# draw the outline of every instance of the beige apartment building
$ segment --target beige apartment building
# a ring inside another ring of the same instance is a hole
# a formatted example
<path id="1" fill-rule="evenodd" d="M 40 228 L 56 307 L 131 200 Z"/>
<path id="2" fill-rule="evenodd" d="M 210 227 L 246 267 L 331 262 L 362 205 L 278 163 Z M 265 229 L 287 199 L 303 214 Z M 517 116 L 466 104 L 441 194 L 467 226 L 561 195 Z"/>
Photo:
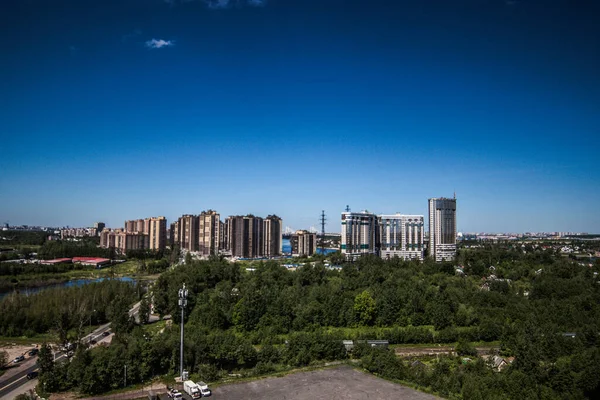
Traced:
<path id="1" fill-rule="evenodd" d="M 162 216 L 158 217 L 153 217 L 143 221 L 148 221 L 149 241 L 149 248 L 152 250 L 164 250 L 166 246 L 167 242 L 166 232 L 167 228 L 167 221 L 165 217 Z"/>
<path id="2" fill-rule="evenodd" d="M 188 251 L 194 252 L 198 250 L 199 222 L 199 217 L 194 215 L 184 215 L 178 219 L 175 230 L 176 232 L 175 242 L 179 245 L 182 250 L 184 249 Z"/>
<path id="3" fill-rule="evenodd" d="M 316 233 L 312 233 L 306 230 L 298 230 L 292 236 L 291 240 L 292 254 L 300 256 L 311 256 L 317 253 L 317 237 Z"/>
<path id="4" fill-rule="evenodd" d="M 220 237 L 221 237 L 220 230 L 221 229 L 220 216 L 216 211 L 212 210 L 204 211 L 199 215 L 198 251 L 202 255 L 217 255 L 219 251 Z"/>
<path id="5" fill-rule="evenodd" d="M 112 230 L 106 227 L 101 233 L 100 238 L 100 246 L 106 248 L 114 248 L 119 254 L 125 254 L 130 250 L 140 250 L 149 248 L 149 236 L 143 233 L 137 233 L 127 232 L 123 229 Z"/>

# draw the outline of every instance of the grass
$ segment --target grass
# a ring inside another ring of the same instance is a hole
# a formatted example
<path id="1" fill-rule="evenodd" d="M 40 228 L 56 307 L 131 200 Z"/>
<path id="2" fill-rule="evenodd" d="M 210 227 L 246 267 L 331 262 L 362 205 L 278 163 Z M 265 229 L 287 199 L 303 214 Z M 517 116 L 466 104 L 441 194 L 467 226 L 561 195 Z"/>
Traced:
<path id="1" fill-rule="evenodd" d="M 24 336 L 16 337 L 4 337 L 0 336 L 0 346 L 10 345 L 15 344 L 19 345 L 40 344 L 46 342 L 55 342 L 59 339 L 56 335 L 49 333 L 43 334 L 37 334 L 31 337 Z"/>
<path id="2" fill-rule="evenodd" d="M 163 320 L 159 320 L 159 321 L 142 326 L 144 330 L 152 336 L 156 336 L 160 331 L 166 327 L 167 323 L 167 321 Z"/>
<path id="3" fill-rule="evenodd" d="M 408 344 L 390 344 L 389 347 L 392 348 L 424 348 L 447 347 L 455 347 L 458 342 L 454 342 L 450 343 L 430 343 Z M 470 342 L 473 346 L 478 347 L 500 347 L 500 341 L 493 341 L 491 342 Z"/>

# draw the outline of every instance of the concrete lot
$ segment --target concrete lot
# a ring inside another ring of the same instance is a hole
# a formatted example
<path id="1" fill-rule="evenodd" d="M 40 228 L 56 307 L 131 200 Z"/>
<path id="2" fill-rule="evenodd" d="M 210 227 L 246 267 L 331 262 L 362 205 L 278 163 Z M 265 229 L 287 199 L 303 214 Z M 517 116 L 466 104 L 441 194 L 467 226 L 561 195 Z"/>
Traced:
<path id="1" fill-rule="evenodd" d="M 430 400 L 439 399 L 438 397 L 420 392 L 376 377 L 359 371 L 347 366 L 342 366 L 334 368 L 298 373 L 279 378 L 268 378 L 256 381 L 221 386 L 213 389 L 213 396 L 215 400 L 267 399 L 326 400 L 342 399 L 346 400 L 361 399 L 382 400 L 395 399 L 418 400 Z"/>

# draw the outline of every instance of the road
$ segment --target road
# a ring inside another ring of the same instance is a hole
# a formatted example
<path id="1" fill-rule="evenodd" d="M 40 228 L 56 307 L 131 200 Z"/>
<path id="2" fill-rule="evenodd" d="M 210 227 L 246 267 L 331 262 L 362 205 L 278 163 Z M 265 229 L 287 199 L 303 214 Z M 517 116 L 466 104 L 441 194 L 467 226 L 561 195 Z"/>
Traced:
<path id="1" fill-rule="evenodd" d="M 37 363 L 23 369 L 16 374 L 3 380 L 0 376 L 0 399 L 3 399 L 6 395 L 20 387 L 22 385 L 28 382 L 27 374 L 38 370 Z M 103 334 L 110 330 L 110 322 L 97 328 L 91 333 L 82 338 L 81 343 L 88 343 L 92 340 L 96 340 L 99 338 L 104 338 Z M 137 302 L 129 311 L 129 315 L 138 320 L 138 315 L 141 302 Z M 64 352 L 54 352 L 55 361 L 60 361 L 67 358 L 67 354 Z"/>

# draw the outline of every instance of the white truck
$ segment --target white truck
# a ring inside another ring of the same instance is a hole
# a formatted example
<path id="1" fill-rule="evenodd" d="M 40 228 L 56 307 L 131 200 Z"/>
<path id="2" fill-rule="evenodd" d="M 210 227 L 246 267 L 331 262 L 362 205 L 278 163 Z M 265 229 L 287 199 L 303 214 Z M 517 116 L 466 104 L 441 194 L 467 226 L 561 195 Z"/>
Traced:
<path id="1" fill-rule="evenodd" d="M 209 389 L 207 384 L 202 381 L 200 381 L 195 384 L 199 387 L 202 397 L 206 397 L 211 396 L 211 390 Z"/>
<path id="2" fill-rule="evenodd" d="M 201 391 L 199 386 L 197 384 L 190 380 L 186 380 L 183 384 L 184 391 L 190 396 L 194 399 L 198 399 L 202 397 Z"/>

